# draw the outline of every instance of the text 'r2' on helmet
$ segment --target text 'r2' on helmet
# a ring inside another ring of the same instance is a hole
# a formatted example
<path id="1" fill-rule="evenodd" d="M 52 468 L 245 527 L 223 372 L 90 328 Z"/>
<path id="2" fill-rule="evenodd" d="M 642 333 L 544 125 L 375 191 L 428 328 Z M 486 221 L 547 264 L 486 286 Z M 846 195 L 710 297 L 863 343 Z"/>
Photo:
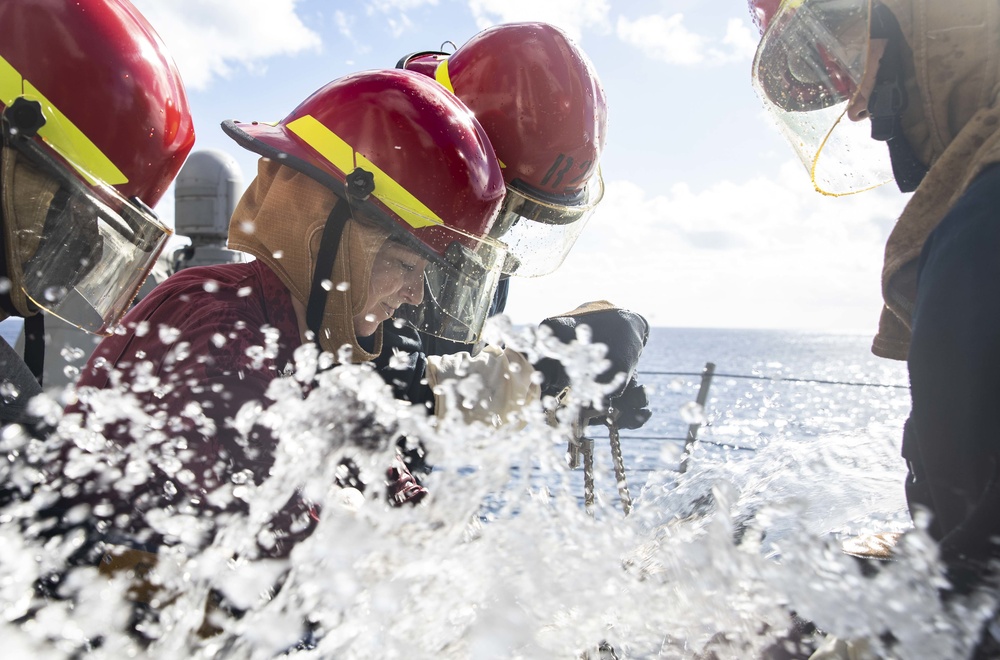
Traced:
<path id="1" fill-rule="evenodd" d="M 338 79 L 317 90 L 277 124 L 225 121 L 222 128 L 243 147 L 297 170 L 327 186 L 348 203 L 353 219 L 378 223 L 391 237 L 429 260 L 425 273 L 426 294 L 420 307 L 401 306 L 395 314 L 427 332 L 464 342 L 478 340 L 506 257 L 504 245 L 488 237 L 504 195 L 503 179 L 495 154 L 479 123 L 461 102 L 425 76 L 393 69 L 355 73 Z M 315 277 L 329 277 L 330 273 L 317 273 Z"/>
<path id="2" fill-rule="evenodd" d="M 179 73 L 164 44 L 143 16 L 126 0 L 81 0 L 74 2 L 21 0 L 0 3 L 0 110 L 3 114 L 2 197 L 3 238 L 11 289 L 1 302 L 7 312 L 30 317 L 41 308 L 90 332 L 107 334 L 128 308 L 171 233 L 151 211 L 178 172 L 194 142 L 193 124 Z"/>
<path id="3" fill-rule="evenodd" d="M 554 271 L 563 261 L 604 192 L 599 162 L 607 131 L 607 106 L 603 88 L 590 61 L 562 30 L 549 24 L 536 22 L 498 25 L 480 32 L 450 55 L 432 52 L 419 53 L 403 58 L 397 66 L 431 76 L 461 99 L 481 122 L 500 160 L 508 192 L 493 235 L 509 246 L 511 254 L 504 272 L 521 276 L 540 276 Z"/>

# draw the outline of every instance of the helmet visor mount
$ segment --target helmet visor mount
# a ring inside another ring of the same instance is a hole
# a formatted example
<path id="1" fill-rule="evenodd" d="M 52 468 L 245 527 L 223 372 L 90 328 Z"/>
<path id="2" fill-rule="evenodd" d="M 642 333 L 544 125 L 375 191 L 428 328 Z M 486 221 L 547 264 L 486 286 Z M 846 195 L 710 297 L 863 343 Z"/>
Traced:
<path id="1" fill-rule="evenodd" d="M 29 104 L 36 106 L 41 119 L 41 103 L 19 99 L 18 112 L 3 111 L 3 204 L 8 226 L 6 240 L 10 241 L 8 268 L 13 286 L 18 287 L 30 303 L 88 332 L 107 335 L 128 309 L 172 232 L 138 199 L 127 200 L 108 184 L 91 179 L 85 182 L 79 173 L 87 171 L 71 162 L 68 166 L 43 149 L 31 126 L 24 128 L 24 107 Z M 44 115 L 46 143 L 58 144 L 61 128 L 48 112 Z M 45 186 L 27 186 L 22 183 L 46 181 Z M 38 212 L 21 212 L 36 207 Z"/>
<path id="2" fill-rule="evenodd" d="M 415 235 L 400 227 L 399 222 L 370 199 L 362 201 L 352 195 L 347 195 L 354 221 L 373 224 L 389 231 L 389 239 L 410 250 L 426 261 L 423 271 L 423 297 L 419 304 L 402 304 L 394 311 L 393 318 L 406 321 L 422 332 L 461 343 L 477 343 L 485 324 L 507 255 L 506 246 L 488 237 L 478 237 L 458 229 L 427 220 L 429 225 L 418 231 L 430 233 L 433 244 L 446 246 L 441 254 Z M 411 218 L 417 217 L 418 211 L 408 209 L 404 215 Z"/>
<path id="3" fill-rule="evenodd" d="M 508 246 L 509 254 L 502 270 L 505 274 L 523 277 L 537 277 L 551 273 L 561 265 L 582 231 L 604 193 L 603 180 L 599 169 L 572 203 L 561 202 L 527 190 L 515 181 L 508 185 L 498 218 L 489 235 Z"/>
<path id="4" fill-rule="evenodd" d="M 891 168 L 885 146 L 870 140 L 868 122 L 851 122 L 845 114 L 867 71 L 871 0 L 785 0 L 771 21 L 758 47 L 753 64 L 753 84 L 765 106 L 810 173 L 815 188 L 825 194 L 837 196 L 870 189 L 892 180 Z"/>

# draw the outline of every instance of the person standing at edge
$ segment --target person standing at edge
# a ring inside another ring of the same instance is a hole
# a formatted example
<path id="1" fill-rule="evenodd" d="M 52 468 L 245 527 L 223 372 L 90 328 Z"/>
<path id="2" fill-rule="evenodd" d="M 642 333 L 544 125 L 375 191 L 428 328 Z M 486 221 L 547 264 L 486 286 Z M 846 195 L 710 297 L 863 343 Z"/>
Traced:
<path id="1" fill-rule="evenodd" d="M 927 532 L 937 541 L 953 591 L 961 593 L 990 582 L 995 577 L 990 563 L 1000 556 L 1000 436 L 993 416 L 1000 388 L 1000 297 L 994 292 L 1000 279 L 1000 107 L 997 94 L 1000 89 L 1000 18 L 995 3 L 967 0 L 944 3 L 933 0 L 751 0 L 750 8 L 763 33 L 753 68 L 754 85 L 812 172 L 822 171 L 825 163 L 860 163 L 857 158 L 848 161 L 836 147 L 858 145 L 839 139 L 851 130 L 870 128 L 870 138 L 887 143 L 888 163 L 879 172 L 841 171 L 844 179 L 863 189 L 894 178 L 901 191 L 913 193 L 886 244 L 882 283 L 885 305 L 872 349 L 877 356 L 908 361 L 913 406 L 904 431 L 902 454 L 909 470 L 904 489 L 912 516 L 929 513 Z"/>

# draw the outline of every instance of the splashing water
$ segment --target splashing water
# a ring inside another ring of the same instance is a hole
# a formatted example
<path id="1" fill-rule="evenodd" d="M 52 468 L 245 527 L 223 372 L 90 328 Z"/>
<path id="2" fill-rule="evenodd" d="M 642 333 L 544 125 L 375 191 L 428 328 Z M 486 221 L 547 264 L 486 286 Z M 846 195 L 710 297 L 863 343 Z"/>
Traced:
<path id="1" fill-rule="evenodd" d="M 769 443 L 747 455 L 698 446 L 684 475 L 660 466 L 648 473 L 629 517 L 599 493 L 592 515 L 580 503 L 579 473 L 566 468 L 565 449 L 581 407 L 600 400 L 607 388 L 593 379 L 605 367 L 604 346 L 581 340 L 565 347 L 543 330 L 518 332 L 500 320 L 490 326 L 490 338 L 537 358 L 559 356 L 573 383 L 574 399 L 552 416 L 552 400 L 524 410 L 520 425 L 490 426 L 429 417 L 422 408 L 394 400 L 380 377 L 367 366 L 330 367 L 311 344 L 298 349 L 295 372 L 270 384 L 271 405 L 246 404 L 231 423 L 248 433 L 256 423 L 280 438 L 271 472 L 262 481 L 240 472 L 212 497 L 243 499 L 246 513 L 230 516 L 213 537 L 204 519 L 164 511 L 147 519 L 172 540 L 146 569 L 110 571 L 71 559 L 85 541 L 80 530 L 57 534 L 45 528 L 43 512 L 56 494 L 40 466 L 66 446 L 76 450 L 64 473 L 69 488 L 75 479 L 105 480 L 111 493 L 125 498 L 153 464 L 182 484 L 185 469 L 165 421 L 149 418 L 130 396 L 108 391 L 96 395 L 89 424 L 53 412 L 54 401 L 39 396 L 57 431 L 42 441 L 11 425 L 0 436 L 5 454 L 2 481 L 20 494 L 0 511 L 0 627 L 7 657 L 294 658 L 512 658 L 594 657 L 605 639 L 620 657 L 758 657 L 784 640 L 796 617 L 845 638 L 867 638 L 875 650 L 906 658 L 960 657 L 968 653 L 980 622 L 995 604 L 987 593 L 943 604 L 935 594 L 943 579 L 933 545 L 919 529 L 906 537 L 898 558 L 866 577 L 858 561 L 839 551 L 838 537 L 879 526 L 899 531 L 908 525 L 901 500 L 886 503 L 884 493 L 898 490 L 897 447 L 877 424 L 854 436 L 832 432 L 809 438 L 795 437 L 793 425 L 776 426 Z M 380 488 L 400 436 L 423 444 L 435 469 L 423 480 L 431 495 L 416 507 L 392 508 Z M 284 560 L 262 557 L 268 522 L 296 491 L 314 505 L 315 527 Z M 135 429 L 126 472 L 100 458 L 106 443 L 96 430 L 112 419 Z M 344 459 L 352 459 L 368 489 L 361 491 L 333 486 Z M 775 404 L 756 392 L 749 397 L 764 413 Z M 212 424 L 194 402 L 184 415 Z M 162 387 L 151 374 L 137 381 L 141 388 Z M 43 596 L 37 586 L 53 576 L 60 580 Z M 890 515 L 878 523 L 872 514 L 875 502 Z M 146 588 L 148 605 L 136 606 L 138 587 Z M 886 630 L 896 639 L 890 651 L 882 647 Z M 271 354 L 271 341 L 254 353 Z"/>

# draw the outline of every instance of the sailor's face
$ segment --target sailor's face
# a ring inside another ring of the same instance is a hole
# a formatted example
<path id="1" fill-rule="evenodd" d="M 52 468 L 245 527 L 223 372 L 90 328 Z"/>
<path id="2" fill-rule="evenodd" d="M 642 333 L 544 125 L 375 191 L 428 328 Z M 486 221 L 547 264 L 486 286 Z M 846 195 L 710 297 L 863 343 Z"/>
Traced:
<path id="1" fill-rule="evenodd" d="M 388 239 L 380 249 L 375 258 L 370 279 L 368 295 L 362 312 L 354 316 L 355 334 L 360 337 L 366 337 L 372 335 L 383 321 L 392 317 L 398 307 L 403 304 L 419 305 L 423 298 L 424 271 L 427 261 L 414 252 Z"/>
<path id="2" fill-rule="evenodd" d="M 865 64 L 863 76 L 848 105 L 847 115 L 850 120 L 855 122 L 863 120 L 869 117 L 868 105 L 875 83 L 881 59 L 885 51 L 887 40 L 883 38 L 871 39 Z"/>

